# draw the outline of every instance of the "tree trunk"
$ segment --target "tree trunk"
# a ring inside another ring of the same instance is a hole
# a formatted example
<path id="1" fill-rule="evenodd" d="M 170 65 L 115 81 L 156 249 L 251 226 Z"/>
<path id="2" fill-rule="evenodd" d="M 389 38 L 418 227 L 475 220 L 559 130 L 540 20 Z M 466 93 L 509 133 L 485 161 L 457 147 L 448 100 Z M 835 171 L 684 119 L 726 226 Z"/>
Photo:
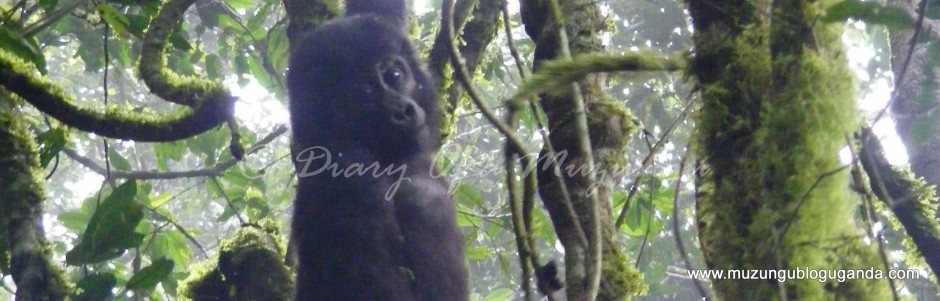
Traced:
<path id="1" fill-rule="evenodd" d="M 690 71 L 699 81 L 703 105 L 697 115 L 697 152 L 701 163 L 697 175 L 697 217 L 701 244 L 708 268 L 716 270 L 733 270 L 791 271 L 789 275 L 774 275 L 761 280 L 713 280 L 719 298 L 730 300 L 886 300 L 891 294 L 886 280 L 820 280 L 795 275 L 797 270 L 872 269 L 885 273 L 873 247 L 863 243 L 863 230 L 853 221 L 859 202 L 848 190 L 846 168 L 839 162 L 838 153 L 857 124 L 853 94 L 854 86 L 841 49 L 841 25 L 828 25 L 816 21 L 828 3 L 800 0 L 777 0 L 772 3 L 737 0 L 687 0 L 693 21 L 695 50 Z"/>
<path id="2" fill-rule="evenodd" d="M 621 175 L 611 171 L 615 169 L 623 170 L 625 145 L 634 130 L 629 113 L 621 104 L 613 101 L 603 91 L 604 76 L 593 75 L 578 82 L 586 108 L 591 154 L 586 154 L 581 151 L 579 142 L 581 138 L 577 130 L 572 89 L 565 93 L 540 95 L 540 103 L 548 118 L 549 138 L 555 154 L 544 147 L 539 159 L 538 190 L 565 250 L 565 278 L 568 300 L 581 300 L 590 284 L 591 267 L 595 266 L 578 229 L 583 229 L 583 236 L 589 240 L 601 237 L 601 280 L 596 300 L 623 300 L 625 296 L 640 292 L 643 286 L 640 273 L 628 264 L 620 243 L 615 240 L 617 231 L 613 224 L 610 205 L 611 191 L 621 181 Z M 564 0 L 558 2 L 566 18 L 565 23 L 572 55 L 603 51 L 600 35 L 605 28 L 605 20 L 596 2 L 587 0 Z M 556 22 L 553 18 L 547 1 L 529 0 L 522 2 L 522 19 L 527 32 L 535 42 L 535 70 L 546 60 L 562 59 Z M 595 157 L 595 170 L 585 170 L 586 155 Z M 554 172 L 552 158 L 559 158 L 560 175 Z M 594 172 L 597 183 L 591 184 L 587 175 Z M 569 200 L 574 214 L 566 210 Z M 595 236 L 595 229 L 600 229 L 599 236 Z M 596 204 L 591 194 L 596 194 Z M 594 218 L 595 208 L 599 214 Z"/>
<path id="3" fill-rule="evenodd" d="M 0 248 L 0 266 L 6 268 L 9 259 L 10 274 L 17 286 L 16 300 L 64 300 L 71 288 L 61 270 L 51 260 L 51 247 L 46 240 L 42 223 L 42 207 L 45 199 L 44 182 L 40 168 L 37 146 L 11 96 L 4 90 L 0 88 L 0 144 L 5 146 L 0 148 L 0 208 L 4 208 L 0 218 L 0 242 L 4 243 Z"/>

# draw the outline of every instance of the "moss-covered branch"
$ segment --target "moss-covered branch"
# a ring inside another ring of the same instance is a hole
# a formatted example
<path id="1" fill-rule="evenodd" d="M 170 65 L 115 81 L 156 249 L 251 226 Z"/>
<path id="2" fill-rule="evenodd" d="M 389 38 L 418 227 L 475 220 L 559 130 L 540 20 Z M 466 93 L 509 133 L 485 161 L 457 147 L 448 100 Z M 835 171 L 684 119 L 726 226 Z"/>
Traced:
<path id="1" fill-rule="evenodd" d="M 186 10 L 193 4 L 196 0 L 171 0 L 164 5 L 158 14 L 152 21 L 143 39 L 140 58 L 138 67 L 141 79 L 147 84 L 153 94 L 157 95 L 167 101 L 195 108 L 202 107 L 205 103 L 224 102 L 232 101 L 232 98 L 221 83 L 193 76 L 180 76 L 166 67 L 166 52 L 168 39 L 173 32 L 176 25 L 180 23 Z"/>
<path id="2" fill-rule="evenodd" d="M 210 96 L 213 100 L 205 102 L 196 109 L 168 116 L 161 116 L 156 114 L 131 112 L 117 106 L 110 106 L 103 109 L 84 108 L 77 105 L 72 97 L 68 95 L 60 88 L 37 74 L 33 66 L 25 61 L 4 50 L 0 50 L 0 85 L 19 96 L 41 111 L 76 129 L 112 138 L 140 141 L 174 141 L 194 136 L 217 126 L 226 120 L 233 112 L 233 98 L 227 95 Z"/>
<path id="3" fill-rule="evenodd" d="M 582 79 L 588 75 L 594 73 L 653 71 L 681 71 L 685 66 L 684 58 L 668 57 L 660 53 L 649 51 L 641 51 L 615 55 L 600 53 L 589 53 L 577 55 L 570 60 L 558 59 L 542 62 L 537 72 L 523 84 L 512 98 L 517 101 L 545 92 L 555 93 L 564 92 L 563 87 L 567 87 L 571 83 Z"/>
<path id="4" fill-rule="evenodd" d="M 923 179 L 915 178 L 912 173 L 890 165 L 885 157 L 881 143 L 872 133 L 870 129 L 863 129 L 862 138 L 861 163 L 871 183 L 871 191 L 888 206 L 901 224 L 935 275 L 940 275 L 940 247 L 940 222 L 934 215 L 937 209 L 937 200 L 933 186 L 925 183 Z"/>
<path id="5" fill-rule="evenodd" d="M 112 106 L 101 109 L 84 108 L 77 105 L 73 99 L 60 88 L 37 74 L 31 65 L 7 51 L 0 49 L 0 85 L 24 99 L 41 111 L 76 129 L 112 138 L 140 141 L 173 141 L 188 138 L 214 128 L 231 117 L 233 113 L 234 98 L 220 83 L 193 77 L 182 77 L 165 68 L 165 50 L 168 38 L 176 24 L 181 20 L 183 12 L 194 2 L 194 0 L 169 1 L 154 20 L 144 40 L 140 65 L 141 76 L 148 85 L 153 93 L 171 102 L 188 106 L 188 110 L 167 116 L 144 112 L 129 112 L 116 106 Z"/>
<path id="6" fill-rule="evenodd" d="M 285 247 L 273 222 L 269 220 L 262 220 L 260 225 L 245 225 L 228 238 L 221 242 L 217 260 L 200 263 L 185 281 L 180 282 L 178 293 L 182 300 L 260 300 L 283 301 L 293 300 L 293 275 L 284 264 Z"/>
<path id="7" fill-rule="evenodd" d="M 482 60 L 488 46 L 496 36 L 499 25 L 499 13 L 502 0 L 459 0 L 455 5 L 454 17 L 455 35 L 464 43 L 458 43 L 459 52 L 464 60 L 464 64 L 470 73 L 474 73 Z M 464 91 L 461 85 L 454 85 L 453 75 L 455 68 L 449 64 L 450 56 L 444 34 L 441 30 L 436 37 L 428 56 L 428 67 L 436 79 L 441 92 L 441 110 L 443 114 L 442 139 L 446 139 L 455 129 L 457 117 L 454 113 L 461 104 L 467 102 Z"/>

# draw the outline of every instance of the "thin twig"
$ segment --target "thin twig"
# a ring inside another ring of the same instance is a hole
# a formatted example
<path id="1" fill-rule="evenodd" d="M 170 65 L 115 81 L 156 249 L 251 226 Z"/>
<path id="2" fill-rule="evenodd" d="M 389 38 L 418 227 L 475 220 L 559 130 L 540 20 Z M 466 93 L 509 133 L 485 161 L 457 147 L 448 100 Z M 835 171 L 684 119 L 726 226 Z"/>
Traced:
<path id="1" fill-rule="evenodd" d="M 883 239 L 883 231 L 875 231 L 874 226 L 878 221 L 878 217 L 873 205 L 872 198 L 872 193 L 865 184 L 863 185 L 862 170 L 860 157 L 851 138 L 846 136 L 846 140 L 852 157 L 852 172 L 857 187 L 863 191 L 862 196 L 864 210 L 868 217 L 865 221 L 868 235 L 877 242 L 879 255 L 881 261 L 885 269 L 889 270 L 891 267 L 888 260 Z M 894 301 L 899 301 L 899 297 L 896 284 L 893 278 L 888 277 L 887 281 L 890 287 Z M 884 183 L 881 182 L 880 175 L 876 172 L 877 179 L 883 187 Z M 867 135 L 863 135 L 865 138 Z"/>
<path id="2" fill-rule="evenodd" d="M 678 251 L 684 262 L 687 270 L 691 271 L 692 269 L 691 261 L 684 246 L 681 236 L 679 221 L 679 198 L 682 187 L 682 179 L 685 169 L 687 160 L 690 155 L 691 151 L 690 143 L 687 143 L 685 152 L 681 159 L 678 171 L 678 176 L 676 181 L 674 197 L 674 205 L 672 215 L 673 229 Z M 691 278 L 692 282 L 702 297 L 702 299 L 706 301 L 710 300 L 710 296 L 697 278 Z"/>
<path id="3" fill-rule="evenodd" d="M 515 45 L 513 37 L 509 11 L 508 8 L 508 1 L 504 0 L 502 7 L 503 22 L 507 39 L 507 45 L 513 58 L 514 58 L 519 74 L 520 78 L 524 81 L 527 77 L 526 71 L 526 67 L 522 58 L 518 50 Z M 537 114 L 534 110 L 532 114 Z"/>
<path id="4" fill-rule="evenodd" d="M 681 122 L 685 120 L 689 113 L 692 111 L 695 98 L 694 98 L 688 102 L 683 110 L 673 121 L 657 141 L 656 144 L 651 147 L 649 152 L 642 162 L 632 183 L 623 207 L 615 223 L 615 227 L 618 228 L 624 223 L 626 214 L 629 209 L 633 199 L 638 191 L 640 178 L 644 175 L 645 170 L 653 163 L 655 157 L 664 147 L 669 140 L 669 138 Z"/>
<path id="5" fill-rule="evenodd" d="M 225 171 L 231 168 L 237 164 L 238 160 L 234 159 L 230 159 L 212 166 L 200 169 L 185 171 L 170 171 L 166 172 L 152 171 L 112 171 L 110 177 L 116 179 L 159 180 L 219 176 Z M 75 150 L 68 148 L 64 148 L 60 151 L 70 158 L 97 173 L 103 175 L 107 175 L 106 169 L 98 164 L 93 160 L 78 154 Z M 283 125 L 278 125 L 273 131 L 257 142 L 247 151 L 247 154 L 253 154 L 268 144 L 281 135 L 287 132 L 287 127 Z"/>
<path id="6" fill-rule="evenodd" d="M 907 50 L 906 56 L 900 70 L 896 75 L 897 77 L 894 84 L 894 90 L 890 98 L 883 109 L 879 111 L 879 112 L 869 125 L 869 127 L 873 127 L 887 112 L 900 93 L 900 87 L 905 77 L 911 61 L 916 44 L 916 39 L 922 30 L 928 1 L 926 0 L 921 0 L 919 9 L 919 13 L 912 36 L 909 42 L 909 46 Z"/>
<path id="7" fill-rule="evenodd" d="M 212 182 L 218 189 L 220 193 L 226 201 L 227 206 L 233 211 L 233 215 L 238 219 L 241 225 L 246 225 L 247 221 L 243 218 L 238 210 L 234 206 L 232 201 L 225 191 L 223 187 L 219 182 L 215 176 L 209 178 Z"/>

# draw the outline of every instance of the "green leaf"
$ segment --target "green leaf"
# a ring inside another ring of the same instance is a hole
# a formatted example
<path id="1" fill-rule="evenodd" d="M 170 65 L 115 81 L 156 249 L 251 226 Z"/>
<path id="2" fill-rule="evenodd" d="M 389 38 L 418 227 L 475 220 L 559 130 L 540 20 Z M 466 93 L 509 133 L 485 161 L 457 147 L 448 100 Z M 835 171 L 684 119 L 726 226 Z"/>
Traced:
<path id="1" fill-rule="evenodd" d="M 488 248 L 484 247 L 477 246 L 475 247 L 471 247 L 466 250 L 466 256 L 468 260 L 477 261 L 483 260 L 493 254 Z"/>
<path id="2" fill-rule="evenodd" d="M 160 207 L 171 199 L 172 197 L 173 196 L 168 193 L 163 193 L 159 195 L 151 198 L 148 205 L 152 208 L 156 208 Z"/>
<path id="3" fill-rule="evenodd" d="M 102 17 L 112 28 L 114 32 L 120 36 L 124 37 L 133 32 L 129 31 L 130 23 L 127 17 L 121 13 L 114 7 L 106 3 L 102 3 L 95 6 L 100 13 Z M 142 38 L 142 36 L 138 36 L 138 38 Z"/>
<path id="4" fill-rule="evenodd" d="M 128 32 L 132 35 L 141 39 L 144 35 L 145 30 L 147 29 L 151 20 L 151 17 L 143 15 L 127 15 L 124 17 L 128 20 L 127 28 Z"/>
<path id="5" fill-rule="evenodd" d="M 225 0 L 225 3 L 229 5 L 232 9 L 246 9 L 253 8 L 254 4 L 254 1 L 250 0 Z"/>
<path id="6" fill-rule="evenodd" d="M 284 27 L 279 27 L 272 29 L 273 31 L 270 36 L 270 40 L 268 46 L 268 52 L 269 58 L 276 70 L 282 70 L 286 69 L 287 65 L 289 49 L 289 42 Z"/>
<path id="7" fill-rule="evenodd" d="M 184 23 L 180 23 L 181 25 L 177 26 L 169 38 L 169 42 L 175 49 L 180 50 L 185 52 L 189 51 L 193 49 L 191 45 L 183 35 L 186 31 L 180 26 Z"/>
<path id="8" fill-rule="evenodd" d="M 209 78 L 217 80 L 222 80 L 222 70 L 221 61 L 218 55 L 214 54 L 211 54 L 206 57 L 206 71 Z"/>
<path id="9" fill-rule="evenodd" d="M 39 0 L 40 5 L 46 12 L 50 12 L 54 10 L 58 3 L 58 0 Z"/>
<path id="10" fill-rule="evenodd" d="M 457 202 L 462 204 L 466 204 L 468 208 L 483 208 L 485 204 L 482 192 L 478 189 L 462 184 L 457 184 L 459 185 L 456 189 L 454 194 L 454 198 Z"/>
<path id="11" fill-rule="evenodd" d="M 545 241 L 556 241 L 556 236 L 553 226 L 549 218 L 546 216 L 544 210 L 533 209 L 532 233 L 535 233 Z"/>
<path id="12" fill-rule="evenodd" d="M 235 51 L 234 55 L 235 61 L 235 68 L 236 74 L 241 75 L 250 73 L 249 63 L 248 62 L 248 58 L 246 54 L 238 50 L 232 50 Z"/>
<path id="13" fill-rule="evenodd" d="M 215 159 L 220 148 L 227 144 L 228 139 L 227 130 L 224 131 L 217 129 L 199 135 L 194 138 L 186 140 L 186 144 L 190 151 L 198 155 L 201 154 L 206 161 L 204 165 L 211 165 L 215 164 Z"/>
<path id="14" fill-rule="evenodd" d="M 186 237 L 179 230 L 170 230 L 162 232 L 154 238 L 150 256 L 156 258 L 168 257 L 172 259 L 175 264 L 179 266 L 187 266 L 190 262 L 192 255 L 192 251 L 186 241 Z"/>
<path id="15" fill-rule="evenodd" d="M 493 291 L 488 294 L 483 300 L 486 301 L 503 301 L 510 300 L 510 298 L 513 294 L 512 290 L 505 288 L 501 288 Z"/>
<path id="16" fill-rule="evenodd" d="M 170 275 L 174 267 L 174 261 L 164 258 L 162 258 L 154 261 L 151 265 L 142 269 L 138 272 L 127 282 L 126 286 L 129 290 L 142 291 L 152 291 L 157 284 L 167 279 Z"/>
<path id="17" fill-rule="evenodd" d="M 248 19 L 246 23 L 246 27 L 248 27 L 252 34 L 257 37 L 265 35 L 267 30 L 264 26 L 264 21 L 269 17 L 270 13 L 270 5 L 264 5 L 257 9 L 253 16 Z"/>
<path id="18" fill-rule="evenodd" d="M 39 144 L 40 162 L 42 167 L 46 167 L 51 160 L 56 157 L 66 143 L 66 131 L 60 128 L 54 128 L 39 134 L 37 138 Z"/>
<path id="19" fill-rule="evenodd" d="M 479 217 L 470 214 L 462 213 L 458 212 L 456 216 L 457 224 L 460 227 L 471 227 L 476 226 L 481 224 L 479 218 Z"/>
<path id="20" fill-rule="evenodd" d="M 116 284 L 116 276 L 112 273 L 98 273 L 89 275 L 78 281 L 77 285 L 82 290 L 81 294 L 77 296 L 75 300 L 77 301 L 110 300 L 113 296 L 112 291 Z"/>
<path id="21" fill-rule="evenodd" d="M 843 22 L 849 19 L 853 19 L 863 21 L 868 24 L 876 24 L 883 25 L 891 29 L 909 29 L 913 28 L 913 23 L 909 16 L 902 9 L 898 8 L 885 6 L 874 1 L 863 2 L 858 0 L 846 0 L 829 7 L 826 14 L 821 20 L 825 22 Z"/>
<path id="22" fill-rule="evenodd" d="M 220 14 L 218 17 L 218 26 L 230 30 L 237 35 L 244 32 L 244 30 L 237 21 L 233 19 L 228 15 L 224 14 Z"/>
<path id="23" fill-rule="evenodd" d="M 143 240 L 143 235 L 134 231 L 143 217 L 142 206 L 136 202 L 134 197 L 137 189 L 136 181 L 131 180 L 117 187 L 100 205 L 95 211 L 81 237 L 79 244 L 66 253 L 66 262 L 71 265 L 77 265 L 98 263 L 121 256 L 129 248 L 139 246 Z"/>
<path id="24" fill-rule="evenodd" d="M 655 208 L 663 212 L 671 212 L 673 207 L 675 203 L 675 190 L 674 186 L 670 187 L 664 187 L 654 192 L 653 201 Z"/>
<path id="25" fill-rule="evenodd" d="M 61 213 L 56 216 L 59 221 L 67 228 L 75 232 L 79 232 L 87 225 L 91 215 L 81 212 L 71 211 Z"/>
<path id="26" fill-rule="evenodd" d="M 263 64 L 259 56 L 255 55 L 251 55 L 249 58 L 249 68 L 251 73 L 261 86 L 269 91 L 273 91 L 277 85 L 271 77 L 269 73 L 264 69 Z"/>
<path id="27" fill-rule="evenodd" d="M 24 38 L 18 31 L 10 29 L 6 27 L 0 27 L 0 49 L 3 49 L 12 53 L 20 58 L 33 63 L 36 68 L 43 74 L 47 74 L 46 66 L 46 62 L 43 54 L 34 38 Z"/>
<path id="28" fill-rule="evenodd" d="M 108 154 L 109 161 L 112 167 L 116 170 L 123 171 L 127 171 L 131 170 L 131 165 L 129 161 L 117 152 L 111 149 Z"/>
<path id="29" fill-rule="evenodd" d="M 157 159 L 157 165 L 160 171 L 168 171 L 168 160 L 180 161 L 182 159 L 184 151 L 186 150 L 186 145 L 180 141 L 164 143 L 154 143 L 153 146 L 155 155 Z"/>
<path id="30" fill-rule="evenodd" d="M 649 225 L 649 216 L 648 209 L 650 205 L 646 200 L 645 197 L 636 197 L 626 213 L 625 222 L 620 228 L 622 233 L 632 236 L 642 236 L 646 234 L 646 231 Z"/>

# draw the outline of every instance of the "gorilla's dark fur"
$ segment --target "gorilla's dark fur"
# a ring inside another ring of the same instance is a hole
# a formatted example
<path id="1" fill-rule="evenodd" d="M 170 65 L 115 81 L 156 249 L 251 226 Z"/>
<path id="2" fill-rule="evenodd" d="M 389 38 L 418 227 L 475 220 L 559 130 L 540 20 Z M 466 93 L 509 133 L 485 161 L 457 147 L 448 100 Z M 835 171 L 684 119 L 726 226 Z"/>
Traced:
<path id="1" fill-rule="evenodd" d="M 287 75 L 293 136 L 292 151 L 299 178 L 292 233 L 298 244 L 298 266 L 296 300 L 364 301 L 379 300 L 463 301 L 468 299 L 468 283 L 461 236 L 455 222 L 455 206 L 447 195 L 447 183 L 436 175 L 430 154 L 438 146 L 440 120 L 434 83 L 424 69 L 405 33 L 405 0 L 347 0 L 347 16 L 324 24 L 300 40 L 292 53 Z"/>

